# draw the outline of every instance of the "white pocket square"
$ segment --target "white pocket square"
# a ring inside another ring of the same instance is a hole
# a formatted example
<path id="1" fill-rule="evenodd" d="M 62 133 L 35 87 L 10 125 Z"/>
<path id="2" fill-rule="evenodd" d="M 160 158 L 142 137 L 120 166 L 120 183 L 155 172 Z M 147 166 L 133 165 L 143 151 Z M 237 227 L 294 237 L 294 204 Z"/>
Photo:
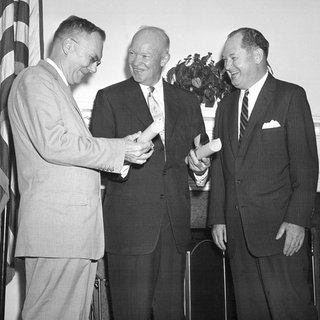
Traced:
<path id="1" fill-rule="evenodd" d="M 263 124 L 262 129 L 267 129 L 280 127 L 280 126 L 279 122 L 275 120 L 270 120 L 272 121 Z"/>

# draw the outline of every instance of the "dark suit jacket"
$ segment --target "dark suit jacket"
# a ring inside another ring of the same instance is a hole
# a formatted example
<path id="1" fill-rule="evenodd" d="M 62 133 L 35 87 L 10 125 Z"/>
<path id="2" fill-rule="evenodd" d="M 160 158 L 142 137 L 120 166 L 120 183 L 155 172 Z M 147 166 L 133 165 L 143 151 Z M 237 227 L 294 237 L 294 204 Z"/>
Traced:
<path id="1" fill-rule="evenodd" d="M 222 151 L 213 159 L 212 178 L 212 187 L 210 201 L 209 225 L 215 224 L 226 223 L 229 255 L 232 255 L 234 240 L 234 224 L 235 210 L 239 210 L 243 224 L 245 236 L 249 250 L 254 256 L 266 256 L 280 253 L 283 249 L 285 236 L 276 242 L 275 237 L 280 226 L 283 221 L 303 226 L 308 227 L 314 204 L 318 175 L 318 160 L 314 126 L 309 106 L 305 92 L 302 88 L 296 85 L 277 80 L 270 73 L 258 97 L 248 123 L 241 145 L 238 150 L 238 108 L 239 90 L 232 93 L 221 102 L 217 116 L 215 132 L 215 136 L 221 138 L 222 144 Z M 262 129 L 263 124 L 272 120 L 278 121 L 281 126 L 276 128 Z"/>
<path id="2" fill-rule="evenodd" d="M 150 253 L 155 247 L 160 231 L 163 204 L 165 204 L 169 213 L 177 248 L 182 251 L 188 246 L 190 239 L 190 196 L 188 184 L 188 168 L 183 160 L 193 146 L 193 138 L 201 133 L 202 143 L 208 141 L 199 105 L 195 95 L 182 89 L 177 88 L 164 81 L 165 119 L 165 140 L 166 162 L 163 143 L 158 135 L 154 140 L 154 152 L 150 159 L 143 165 L 132 165 L 126 181 L 120 181 L 111 177 L 106 180 L 106 195 L 103 203 L 106 241 L 106 251 L 121 254 L 141 254 Z M 131 78 L 101 90 L 97 94 L 94 105 L 91 122 L 91 130 L 94 136 L 103 137 L 123 137 L 145 129 L 151 124 L 153 120 L 139 84 Z"/>

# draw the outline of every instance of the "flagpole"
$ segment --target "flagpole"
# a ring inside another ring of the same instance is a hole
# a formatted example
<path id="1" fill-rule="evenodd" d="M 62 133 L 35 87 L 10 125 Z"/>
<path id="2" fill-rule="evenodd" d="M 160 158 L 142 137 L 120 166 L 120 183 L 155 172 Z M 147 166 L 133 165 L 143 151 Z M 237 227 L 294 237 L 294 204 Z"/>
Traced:
<path id="1" fill-rule="evenodd" d="M 1 239 L 0 246 L 1 244 L 0 250 L 1 254 L 0 259 L 0 269 L 1 267 L 0 274 L 0 319 L 4 319 L 5 313 L 5 306 L 6 286 L 6 282 L 7 260 L 7 254 L 8 226 L 8 210 L 5 208 L 1 214 Z"/>

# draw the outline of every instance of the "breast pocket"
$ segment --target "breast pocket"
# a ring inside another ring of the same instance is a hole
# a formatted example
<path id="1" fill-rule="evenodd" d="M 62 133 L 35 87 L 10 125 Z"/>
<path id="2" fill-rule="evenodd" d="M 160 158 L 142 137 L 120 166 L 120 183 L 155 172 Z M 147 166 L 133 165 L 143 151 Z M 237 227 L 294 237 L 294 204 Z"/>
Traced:
<path id="1" fill-rule="evenodd" d="M 286 131 L 282 126 L 277 128 L 263 129 L 261 133 L 261 139 L 262 143 L 263 153 L 266 157 L 266 160 L 270 162 L 288 162 L 287 146 L 286 139 Z"/>

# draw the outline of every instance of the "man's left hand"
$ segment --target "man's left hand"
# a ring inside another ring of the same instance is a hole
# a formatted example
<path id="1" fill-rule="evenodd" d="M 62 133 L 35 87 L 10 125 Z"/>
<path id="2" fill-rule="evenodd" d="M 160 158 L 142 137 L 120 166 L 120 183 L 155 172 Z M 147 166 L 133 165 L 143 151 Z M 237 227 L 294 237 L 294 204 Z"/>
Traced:
<path id="1" fill-rule="evenodd" d="M 283 222 L 280 227 L 276 237 L 276 240 L 280 239 L 284 234 L 285 232 L 286 234 L 285 244 L 284 247 L 283 254 L 287 256 L 291 256 L 295 253 L 298 252 L 302 245 L 305 237 L 305 228 L 301 226 L 285 222 Z"/>

